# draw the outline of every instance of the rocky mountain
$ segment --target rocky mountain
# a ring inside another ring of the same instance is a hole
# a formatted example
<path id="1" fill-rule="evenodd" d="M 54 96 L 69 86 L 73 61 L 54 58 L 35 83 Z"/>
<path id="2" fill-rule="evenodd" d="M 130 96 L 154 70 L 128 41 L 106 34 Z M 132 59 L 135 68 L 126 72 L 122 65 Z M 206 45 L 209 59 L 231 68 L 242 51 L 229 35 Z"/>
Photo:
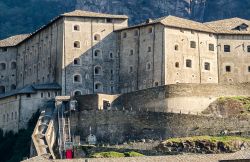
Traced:
<path id="1" fill-rule="evenodd" d="M 23 33 L 28 33 L 33 31 L 39 27 L 45 24 L 54 17 L 61 13 L 67 12 L 76 9 L 80 9 L 99 12 L 130 15 L 130 24 L 140 23 L 141 22 L 148 18 L 154 18 L 164 16 L 169 14 L 196 20 L 201 22 L 233 17 L 238 17 L 250 19 L 250 0 L 135 0 L 64 0 L 0 0 L 0 39 L 11 35 Z"/>

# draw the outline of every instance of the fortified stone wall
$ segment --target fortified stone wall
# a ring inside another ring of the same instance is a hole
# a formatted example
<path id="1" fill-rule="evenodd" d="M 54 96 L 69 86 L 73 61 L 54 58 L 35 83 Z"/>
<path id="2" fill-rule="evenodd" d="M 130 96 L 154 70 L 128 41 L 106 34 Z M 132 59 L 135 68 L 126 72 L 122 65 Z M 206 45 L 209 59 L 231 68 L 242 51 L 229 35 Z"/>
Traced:
<path id="1" fill-rule="evenodd" d="M 217 84 L 184 84 L 170 85 L 152 88 L 129 93 L 120 95 L 117 99 L 113 101 L 112 106 L 114 108 L 121 109 L 119 110 L 125 109 L 140 110 L 145 111 L 170 112 L 190 114 L 195 114 L 200 113 L 208 107 L 211 102 L 215 101 L 218 97 L 225 96 L 250 96 L 250 84 L 229 84 L 225 85 Z"/>
<path id="2" fill-rule="evenodd" d="M 89 134 L 89 129 L 91 126 L 91 133 L 96 135 L 98 143 L 102 143 L 103 142 L 115 144 L 130 140 L 149 139 L 163 139 L 173 137 L 183 137 L 187 136 L 208 135 L 217 135 L 226 130 L 230 133 L 231 132 L 238 132 L 244 135 L 249 135 L 249 131 L 250 127 L 249 117 L 233 118 L 215 118 L 202 116 L 190 115 L 167 113 L 152 112 L 120 111 L 95 111 L 86 111 L 76 112 L 72 114 L 71 119 L 71 128 L 72 134 L 76 135 L 80 135 L 82 141 L 84 141 Z"/>

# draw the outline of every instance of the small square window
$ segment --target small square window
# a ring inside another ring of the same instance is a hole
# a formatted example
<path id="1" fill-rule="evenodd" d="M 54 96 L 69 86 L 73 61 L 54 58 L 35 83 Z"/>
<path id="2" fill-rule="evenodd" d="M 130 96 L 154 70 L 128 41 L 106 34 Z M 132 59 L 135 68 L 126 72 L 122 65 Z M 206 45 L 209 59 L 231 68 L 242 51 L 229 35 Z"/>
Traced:
<path id="1" fill-rule="evenodd" d="M 133 73 L 133 66 L 130 66 L 129 69 L 129 73 Z"/>
<path id="2" fill-rule="evenodd" d="M 214 51 L 214 44 L 209 44 L 209 51 Z"/>
<path id="3" fill-rule="evenodd" d="M 192 68 L 192 60 L 187 59 L 186 62 L 186 67 L 191 68 Z"/>
<path id="4" fill-rule="evenodd" d="M 250 52 L 250 46 L 247 46 L 247 52 Z"/>
<path id="5" fill-rule="evenodd" d="M 150 51 L 151 53 L 152 49 L 149 45 L 148 50 L 149 53 Z"/>
<path id="6" fill-rule="evenodd" d="M 196 48 L 196 42 L 195 41 L 191 41 L 190 44 L 190 48 Z"/>
<path id="7" fill-rule="evenodd" d="M 148 33 L 152 33 L 153 32 L 153 28 L 151 26 L 148 30 Z"/>
<path id="8" fill-rule="evenodd" d="M 230 49 L 230 45 L 224 45 L 224 52 L 230 52 L 231 50 Z"/>
<path id="9" fill-rule="evenodd" d="M 131 57 L 134 53 L 134 50 L 130 50 L 130 55 Z"/>
<path id="10" fill-rule="evenodd" d="M 106 21 L 108 23 L 112 23 L 112 19 L 111 18 L 107 18 Z"/>
<path id="11" fill-rule="evenodd" d="M 2 50 L 2 52 L 7 52 L 8 51 L 7 47 L 3 47 Z"/>
<path id="12" fill-rule="evenodd" d="M 226 72 L 231 72 L 231 66 L 226 66 L 225 68 Z"/>
<path id="13" fill-rule="evenodd" d="M 125 31 L 123 34 L 123 38 L 126 38 L 127 37 L 127 33 Z"/>
<path id="14" fill-rule="evenodd" d="M 27 98 L 31 98 L 31 94 L 29 93 L 27 94 L 26 95 Z"/>
<path id="15" fill-rule="evenodd" d="M 204 69 L 210 71 L 210 63 L 206 62 L 205 61 L 204 68 Z"/>

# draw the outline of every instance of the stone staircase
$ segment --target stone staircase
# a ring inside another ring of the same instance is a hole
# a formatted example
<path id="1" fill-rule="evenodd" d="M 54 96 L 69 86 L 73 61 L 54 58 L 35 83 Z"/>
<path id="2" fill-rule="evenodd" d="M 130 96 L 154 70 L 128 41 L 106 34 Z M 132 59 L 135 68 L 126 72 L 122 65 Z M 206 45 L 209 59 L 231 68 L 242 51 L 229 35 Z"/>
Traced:
<path id="1" fill-rule="evenodd" d="M 54 150 L 53 152 L 53 147 L 55 143 L 56 139 L 56 130 L 55 123 L 54 112 L 52 108 L 46 108 L 46 109 L 42 111 L 38 120 L 35 128 L 32 135 L 32 141 L 34 145 L 36 152 L 38 156 L 43 156 L 49 159 L 55 159 Z"/>

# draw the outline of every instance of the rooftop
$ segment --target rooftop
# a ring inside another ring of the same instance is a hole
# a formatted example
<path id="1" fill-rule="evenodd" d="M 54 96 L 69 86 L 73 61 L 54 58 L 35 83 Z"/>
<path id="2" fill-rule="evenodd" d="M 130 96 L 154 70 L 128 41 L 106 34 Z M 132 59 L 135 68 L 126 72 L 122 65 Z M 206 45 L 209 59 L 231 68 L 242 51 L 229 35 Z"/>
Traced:
<path id="1" fill-rule="evenodd" d="M 29 34 L 20 34 L 22 35 L 18 35 L 12 36 L 8 38 L 1 40 L 0 41 L 0 47 L 10 47 L 15 46 L 21 42 L 28 37 L 29 37 Z"/>
<path id="2" fill-rule="evenodd" d="M 207 26 L 211 28 L 217 32 L 215 33 L 226 34 L 250 34 L 250 28 L 249 30 L 250 25 L 250 21 L 248 20 L 243 19 L 239 18 L 235 17 L 237 18 L 233 18 L 221 20 L 215 21 L 204 23 Z"/>
<path id="3" fill-rule="evenodd" d="M 87 11 L 80 10 L 76 10 L 74 11 L 62 14 L 61 16 L 78 17 L 89 17 L 104 18 L 113 18 L 128 19 L 128 16 L 124 15 L 117 15 L 109 14 L 99 13 Z"/>
<path id="4" fill-rule="evenodd" d="M 215 33 L 215 31 L 211 28 L 210 28 L 202 23 L 186 19 L 170 15 L 168 16 L 167 16 L 152 20 L 147 23 L 146 22 L 141 24 L 125 28 L 123 28 L 116 31 L 122 30 L 126 30 L 127 29 L 140 27 L 142 26 L 155 24 L 159 23 L 165 26 L 170 27 L 180 28 L 185 29 L 189 29 L 194 30 L 207 32 L 211 33 Z"/>

